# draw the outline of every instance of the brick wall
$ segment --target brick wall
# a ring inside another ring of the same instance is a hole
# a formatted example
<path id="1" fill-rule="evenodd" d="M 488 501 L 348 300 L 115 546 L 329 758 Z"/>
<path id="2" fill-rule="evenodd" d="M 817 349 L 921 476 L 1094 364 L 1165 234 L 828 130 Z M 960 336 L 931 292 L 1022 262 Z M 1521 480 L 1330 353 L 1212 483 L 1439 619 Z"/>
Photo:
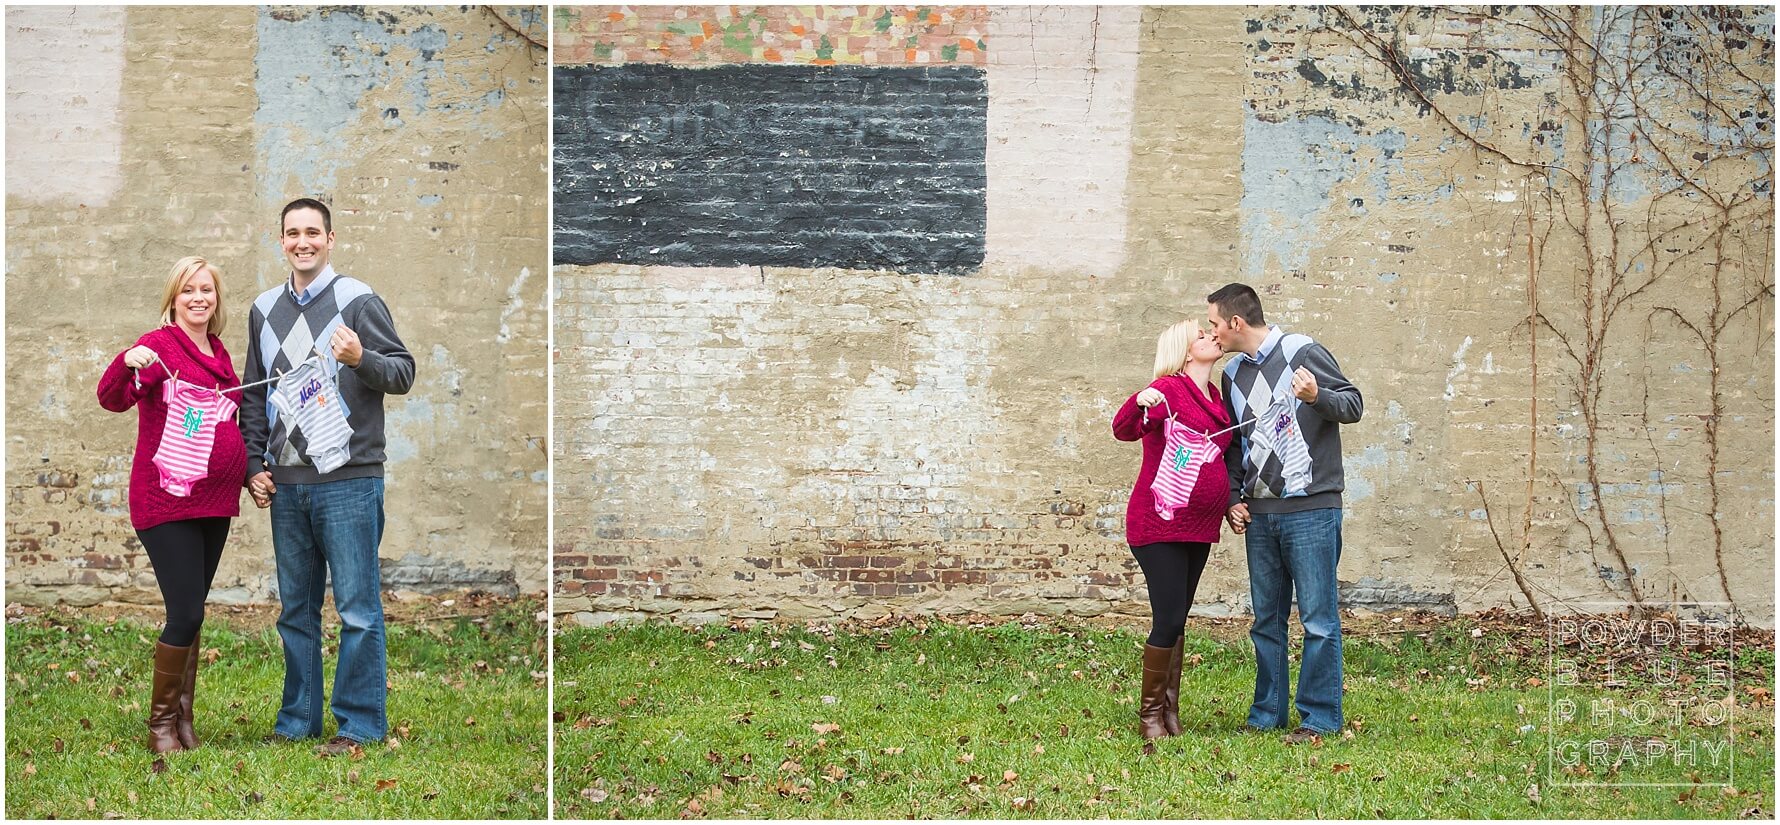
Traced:
<path id="1" fill-rule="evenodd" d="M 1203 295 L 1231 279 L 1254 283 L 1273 321 L 1323 340 L 1367 396 L 1366 420 L 1346 429 L 1346 547 L 1339 574 L 1348 606 L 1464 611 L 1527 604 L 1510 562 L 1547 610 L 1630 600 L 1627 576 L 1662 604 L 1723 601 L 1722 582 L 1751 622 L 1773 621 L 1773 466 L 1767 451 L 1720 451 L 1712 473 L 1703 424 L 1718 405 L 1718 440 L 1773 441 L 1771 180 L 1758 146 L 1774 132 L 1761 89 L 1718 74 L 1719 94 L 1753 102 L 1740 127 L 1756 156 L 1713 162 L 1714 184 L 1744 205 L 1723 236 L 1726 304 L 1715 310 L 1690 286 L 1712 270 L 1701 258 L 1660 259 L 1665 273 L 1605 322 L 1590 283 L 1638 265 L 1635 253 L 1590 266 L 1591 236 L 1565 229 L 1639 211 L 1672 225 L 1704 213 L 1700 201 L 1668 195 L 1652 165 L 1623 155 L 1612 198 L 1577 198 L 1456 135 L 1467 127 L 1534 159 L 1581 162 L 1589 126 L 1563 118 L 1566 58 L 1533 34 L 1485 17 L 1434 11 L 1346 22 L 1330 9 L 1183 9 L 1179 7 L 951 7 L 943 15 L 977 20 L 988 89 L 984 264 L 963 274 L 792 266 L 740 256 L 729 265 L 556 265 L 555 609 L 588 623 L 649 613 L 679 617 L 869 617 L 886 611 L 1144 614 L 1143 584 L 1123 542 L 1123 508 L 1137 465 L 1137 448 L 1111 440 L 1111 412 L 1144 382 L 1155 330 L 1203 311 Z M 731 62 L 768 62 L 788 22 L 688 7 L 643 15 L 601 7 L 558 14 L 559 68 L 652 62 L 694 71 Z M 1201 584 L 1199 613 L 1243 612 L 1249 601 L 1241 543 L 1225 535 Z M 1721 320 L 1753 298 L 1715 343 L 1755 357 L 1721 358 L 1717 389 L 1701 378 L 1712 358 L 1658 307 Z M 1750 12 L 1744 21 L 1749 77 L 1771 78 L 1772 12 Z M 1645 10 L 1645 18 L 1576 18 L 1628 49 L 1627 29 L 1674 24 Z M 1401 51 L 1415 94 L 1398 84 L 1362 29 Z M 1562 344 L 1587 339 L 1606 373 L 1578 371 Z M 1525 219 L 1532 203 L 1539 285 L 1531 288 Z M 1524 323 L 1532 303 L 1549 323 L 1534 340 Z M 855 33 L 862 26 L 832 15 L 820 25 Z M 604 175 L 640 173 L 618 154 Z M 1718 552 L 1699 549 L 1716 526 Z"/>
<path id="2" fill-rule="evenodd" d="M 203 254 L 222 269 L 234 324 L 224 338 L 242 368 L 248 301 L 286 272 L 276 240 L 278 208 L 290 197 L 316 193 L 331 201 L 338 240 L 333 265 L 384 294 L 419 368 L 414 392 L 389 399 L 388 523 L 381 553 L 386 587 L 422 590 L 458 587 L 536 591 L 545 587 L 545 266 L 545 18 L 541 9 L 332 10 L 227 8 L 33 9 L 7 10 L 7 599 L 30 602 L 159 601 L 152 574 L 127 520 L 127 491 L 135 417 L 103 412 L 93 394 L 103 366 L 153 323 L 168 267 L 183 254 Z M 259 602 L 274 595 L 266 515 L 244 499 L 212 599 Z"/>
<path id="3" fill-rule="evenodd" d="M 1576 163 L 1589 133 L 1552 110 L 1566 92 L 1563 57 L 1534 35 L 1492 19 L 1430 11 L 1354 21 L 1340 39 L 1331 10 L 1240 8 L 955 7 L 946 15 L 978 19 L 988 92 L 984 264 L 958 275 L 785 265 L 735 258 L 733 266 L 561 265 L 556 267 L 556 609 L 586 623 L 642 614 L 807 618 L 906 612 L 1145 614 L 1142 583 L 1122 538 L 1123 510 L 1139 454 L 1109 436 L 1112 411 L 1144 384 L 1157 330 L 1203 310 L 1203 295 L 1231 279 L 1257 286 L 1271 320 L 1324 341 L 1367 396 L 1366 420 L 1346 429 L 1347 515 L 1340 587 L 1349 606 L 1467 611 L 1527 604 L 1507 567 L 1511 558 L 1546 610 L 1628 601 L 1627 573 L 1660 603 L 1723 602 L 1722 578 L 1748 621 L 1772 623 L 1773 467 L 1768 451 L 1721 450 L 1714 474 L 1703 427 L 1717 400 L 1720 444 L 1772 442 L 1772 193 L 1762 154 L 1713 164 L 1714 183 L 1749 210 L 1726 230 L 1723 318 L 1747 298 L 1755 301 L 1724 330 L 1717 394 L 1704 379 L 1709 353 L 1656 308 L 1711 315 L 1695 284 L 1712 270 L 1699 258 L 1680 258 L 1604 326 L 1586 311 L 1591 278 L 1638 265 L 1631 253 L 1591 268 L 1588 240 L 1564 227 L 1637 212 L 1674 223 L 1704 213 L 1698 200 L 1666 195 L 1657 172 L 1630 159 L 1607 204 L 1531 184 L 1528 171 L 1456 138 L 1455 125 L 1547 160 L 1566 139 Z M 786 23 L 710 9 L 631 11 L 604 7 L 558 13 L 558 67 L 761 63 Z M 1214 549 L 1195 612 L 1217 614 L 1248 609 L 1242 545 L 1228 536 Z M 1772 13 L 1749 12 L 1742 60 L 1771 96 Z M 1362 29 L 1401 49 L 1411 80 L 1451 124 L 1393 78 Z M 1595 340 L 1605 380 L 1591 379 L 1563 353 L 1559 337 Z M 1755 104 L 1737 133 L 1771 145 L 1772 107 Z M 1526 324 L 1531 291 L 1544 318 L 1535 376 Z M 1628 44 L 1616 27 L 1665 25 L 1650 19 L 1578 18 Z M 1539 245 L 1534 286 L 1525 246 L 1529 202 Z M 639 174 L 618 152 L 606 175 Z M 1763 98 L 1733 79 L 1720 95 Z M 830 17 L 822 24 L 851 32 L 858 22 Z M 705 32 L 747 32 L 754 45 Z M 1717 524 L 1719 552 L 1700 550 Z"/>

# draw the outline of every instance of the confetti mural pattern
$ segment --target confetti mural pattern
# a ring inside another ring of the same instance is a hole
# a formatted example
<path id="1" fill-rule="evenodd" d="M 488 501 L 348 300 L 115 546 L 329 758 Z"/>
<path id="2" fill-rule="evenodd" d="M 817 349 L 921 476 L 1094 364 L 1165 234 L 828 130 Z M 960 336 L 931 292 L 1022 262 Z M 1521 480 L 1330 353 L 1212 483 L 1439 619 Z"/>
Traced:
<path id="1" fill-rule="evenodd" d="M 555 8 L 554 53 L 558 65 L 661 63 L 690 66 L 748 63 L 819 66 L 987 66 L 989 9 L 983 6 L 720 6 L 705 7 L 627 6 L 560 7 Z"/>

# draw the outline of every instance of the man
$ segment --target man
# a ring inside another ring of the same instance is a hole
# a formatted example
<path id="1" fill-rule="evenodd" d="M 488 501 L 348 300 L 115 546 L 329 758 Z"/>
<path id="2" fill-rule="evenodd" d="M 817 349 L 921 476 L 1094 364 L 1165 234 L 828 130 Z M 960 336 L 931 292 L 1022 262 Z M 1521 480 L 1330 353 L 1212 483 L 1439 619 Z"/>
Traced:
<path id="1" fill-rule="evenodd" d="M 274 724 L 274 742 L 323 736 L 322 700 L 321 613 L 328 573 L 332 572 L 335 606 L 343 624 L 331 706 L 337 723 L 336 735 L 316 750 L 335 756 L 386 736 L 386 652 L 378 551 L 383 528 L 384 395 L 408 393 L 414 379 L 416 363 L 399 338 L 386 304 L 365 283 L 336 273 L 328 263 L 335 240 L 327 205 L 305 197 L 285 205 L 281 217 L 281 245 L 291 271 L 286 282 L 257 296 L 250 314 L 246 383 L 283 375 L 277 383 L 245 389 L 240 424 L 248 451 L 248 490 L 259 508 L 270 508 L 281 612 L 277 625 L 283 644 L 285 672 L 282 706 Z"/>
<path id="2" fill-rule="evenodd" d="M 1208 321 L 1224 351 L 1242 353 L 1225 367 L 1221 388 L 1234 422 L 1245 423 L 1226 459 L 1231 485 L 1227 520 L 1234 532 L 1245 535 L 1254 615 L 1251 637 L 1257 656 L 1257 685 L 1246 724 L 1259 731 L 1287 727 L 1287 622 L 1295 589 L 1305 638 L 1297 694 L 1300 725 L 1283 739 L 1288 745 L 1307 741 L 1342 728 L 1342 649 L 1336 573 L 1341 547 L 1343 476 L 1339 425 L 1359 422 L 1364 407 L 1361 393 L 1342 374 L 1334 356 L 1310 338 L 1267 325 L 1258 295 L 1248 286 L 1233 282 L 1208 296 Z"/>

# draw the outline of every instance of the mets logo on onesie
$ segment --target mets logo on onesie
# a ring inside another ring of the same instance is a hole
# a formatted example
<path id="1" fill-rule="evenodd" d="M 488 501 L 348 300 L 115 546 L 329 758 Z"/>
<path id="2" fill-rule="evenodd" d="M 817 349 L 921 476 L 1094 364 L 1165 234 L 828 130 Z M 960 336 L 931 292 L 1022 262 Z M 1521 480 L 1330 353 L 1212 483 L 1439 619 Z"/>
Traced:
<path id="1" fill-rule="evenodd" d="M 312 377 L 299 391 L 299 404 L 306 405 L 311 399 L 316 397 L 322 390 L 322 382 L 317 378 Z M 325 397 L 320 403 L 325 407 Z"/>

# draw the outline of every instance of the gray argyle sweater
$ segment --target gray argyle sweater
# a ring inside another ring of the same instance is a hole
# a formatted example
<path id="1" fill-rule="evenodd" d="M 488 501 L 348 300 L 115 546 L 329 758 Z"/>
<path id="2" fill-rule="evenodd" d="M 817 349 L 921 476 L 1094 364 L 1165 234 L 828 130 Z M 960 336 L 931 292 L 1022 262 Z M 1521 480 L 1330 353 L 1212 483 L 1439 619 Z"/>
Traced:
<path id="1" fill-rule="evenodd" d="M 249 344 L 243 383 L 253 383 L 300 364 L 315 348 L 321 351 L 325 370 L 333 372 L 351 431 L 347 463 L 324 476 L 311 464 L 300 427 L 294 432 L 270 402 L 268 385 L 243 390 L 240 426 L 248 452 L 247 477 L 269 469 L 276 484 L 299 484 L 382 476 L 385 458 L 384 395 L 408 393 L 415 376 L 415 362 L 398 335 L 388 307 L 364 282 L 334 273 L 330 266 L 311 284 L 309 300 L 300 306 L 288 281 L 256 297 L 249 318 Z M 353 331 L 362 343 L 363 355 L 356 369 L 334 362 L 328 340 L 340 324 Z"/>
<path id="2" fill-rule="evenodd" d="M 1238 353 L 1223 370 L 1222 390 L 1234 422 L 1253 422 L 1274 403 L 1290 404 L 1294 411 L 1266 433 L 1255 433 L 1262 423 L 1250 423 L 1240 428 L 1225 457 L 1230 483 L 1229 506 L 1245 502 L 1253 513 L 1282 513 L 1341 507 L 1344 484 L 1339 425 L 1359 422 L 1363 411 L 1362 393 L 1342 373 L 1333 355 L 1306 335 L 1285 333 L 1273 325 L 1254 358 Z M 1291 394 L 1292 375 L 1299 366 L 1308 369 L 1317 379 L 1318 393 L 1315 403 L 1301 403 Z"/>

